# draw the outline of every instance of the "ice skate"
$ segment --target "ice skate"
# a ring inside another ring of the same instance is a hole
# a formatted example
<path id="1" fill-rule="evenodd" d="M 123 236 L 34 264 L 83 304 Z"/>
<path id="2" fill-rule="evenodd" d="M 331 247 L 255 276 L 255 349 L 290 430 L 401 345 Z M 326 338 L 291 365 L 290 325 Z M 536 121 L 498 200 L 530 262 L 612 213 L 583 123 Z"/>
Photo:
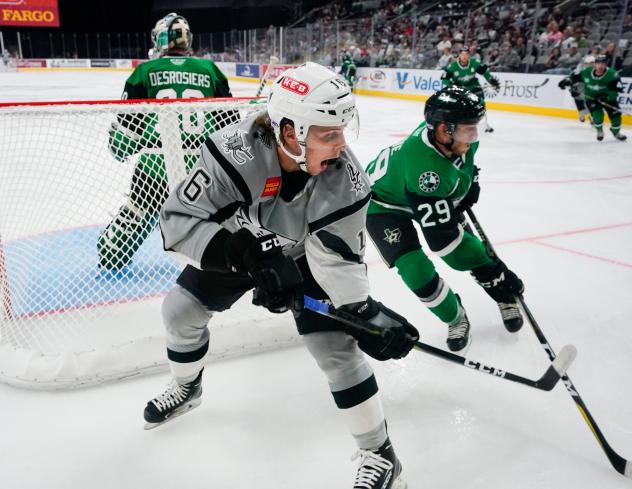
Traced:
<path id="1" fill-rule="evenodd" d="M 597 129 L 597 135 L 596 137 L 598 141 L 602 141 L 604 137 L 604 133 L 602 128 L 598 128 L 600 129 Z"/>
<path id="2" fill-rule="evenodd" d="M 512 333 L 519 331 L 523 325 L 523 319 L 522 314 L 517 303 L 498 303 L 498 305 L 505 328 Z"/>
<path id="3" fill-rule="evenodd" d="M 613 134 L 614 138 L 620 141 L 625 141 L 627 140 L 627 136 L 623 134 L 618 131 L 616 132 L 611 130 L 612 134 Z"/>
<path id="4" fill-rule="evenodd" d="M 360 463 L 354 484 L 353 489 L 406 489 L 407 485 L 405 481 L 401 478 L 402 467 L 394 452 L 392 445 L 387 437 L 386 441 L 379 449 L 373 450 L 359 450 L 352 459 L 360 458 Z"/>
<path id="5" fill-rule="evenodd" d="M 201 404 L 202 384 L 202 370 L 194 380 L 186 384 L 180 384 L 174 379 L 167 387 L 164 393 L 148 402 L 144 412 L 144 418 L 146 422 L 144 428 L 147 430 L 152 429 L 173 419 L 197 407 Z"/>
<path id="6" fill-rule="evenodd" d="M 469 320 L 464 309 L 460 304 L 460 299 L 459 301 L 459 312 L 456 319 L 452 323 L 448 325 L 448 337 L 446 342 L 450 351 L 457 352 L 462 351 L 468 347 L 471 340 Z"/>

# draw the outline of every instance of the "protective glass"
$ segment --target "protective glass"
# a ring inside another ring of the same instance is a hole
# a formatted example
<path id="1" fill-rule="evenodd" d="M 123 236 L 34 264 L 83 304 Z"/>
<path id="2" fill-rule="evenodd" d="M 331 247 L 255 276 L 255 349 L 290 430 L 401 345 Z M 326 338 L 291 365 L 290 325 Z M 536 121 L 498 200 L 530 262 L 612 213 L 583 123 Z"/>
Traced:
<path id="1" fill-rule="evenodd" d="M 452 136 L 453 136 L 454 140 L 458 142 L 469 144 L 473 143 L 479 140 L 479 135 L 484 129 L 484 125 L 483 121 L 476 124 L 458 124 Z"/>
<path id="2" fill-rule="evenodd" d="M 312 150 L 324 151 L 333 150 L 347 146 L 357 140 L 359 132 L 359 119 L 357 115 L 346 125 L 337 127 L 315 126 L 310 126 L 305 142 L 306 147 Z"/>

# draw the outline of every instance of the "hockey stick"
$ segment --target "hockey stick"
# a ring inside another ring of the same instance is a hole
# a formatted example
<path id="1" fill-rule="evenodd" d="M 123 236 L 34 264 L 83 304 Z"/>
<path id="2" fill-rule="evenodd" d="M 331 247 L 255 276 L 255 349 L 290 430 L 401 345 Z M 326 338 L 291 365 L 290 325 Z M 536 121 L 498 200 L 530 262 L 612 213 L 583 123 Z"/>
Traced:
<path id="1" fill-rule="evenodd" d="M 256 92 L 255 97 L 259 97 L 265 88 L 268 75 L 271 73 L 274 67 L 279 61 L 278 57 L 271 55 L 266 72 L 263 75 L 260 83 Z"/>
<path id="2" fill-rule="evenodd" d="M 564 373 L 562 376 L 562 380 L 565 386 L 575 403 L 582 416 L 588 425 L 615 470 L 628 478 L 632 478 L 632 463 L 619 455 L 609 444 L 588 409 L 568 375 Z M 524 300 L 522 296 L 518 296 L 517 298 L 527 317 L 531 326 L 543 348 L 552 362 L 556 361 L 556 355 Z M 479 222 L 471 209 L 467 209 L 467 214 L 491 256 L 498 257 L 491 243 L 484 232 Z"/>
<path id="3" fill-rule="evenodd" d="M 545 391 L 551 391 L 576 357 L 576 350 L 574 346 L 568 344 L 563 348 L 555 361 L 551 364 L 543 375 L 537 380 L 533 380 L 484 364 L 432 346 L 428 344 L 417 341 L 414 348 L 418 350 L 454 363 L 460 364 L 483 373 L 515 382 Z M 372 335 L 380 336 L 385 332 L 384 328 L 378 328 L 355 316 L 336 309 L 333 306 L 304 295 L 304 308 L 328 317 L 357 330 L 367 332 Z"/>
<path id="4" fill-rule="evenodd" d="M 603 106 L 619 112 L 626 115 L 632 115 L 632 111 L 627 110 L 620 107 L 616 107 L 607 103 L 604 102 L 599 99 L 592 97 L 590 97 L 586 96 L 587 99 L 593 100 L 597 102 L 601 105 Z"/>

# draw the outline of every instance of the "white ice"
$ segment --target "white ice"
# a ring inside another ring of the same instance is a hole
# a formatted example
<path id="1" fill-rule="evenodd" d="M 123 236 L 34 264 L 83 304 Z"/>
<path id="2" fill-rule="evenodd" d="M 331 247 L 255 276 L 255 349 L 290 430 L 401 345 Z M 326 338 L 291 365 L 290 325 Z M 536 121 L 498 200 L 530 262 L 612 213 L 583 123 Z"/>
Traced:
<path id="1" fill-rule="evenodd" d="M 211 364 L 205 370 L 205 396 L 201 407 L 167 425 L 148 432 L 141 429 L 144 403 L 163 389 L 167 374 L 76 391 L 47 393 L 24 391 L 0 385 L 0 487 L 8 489 L 215 488 L 304 489 L 351 488 L 356 465 L 349 460 L 356 448 L 330 396 L 325 379 L 304 347 Z M 569 342 L 577 346 L 579 355 L 569 374 L 611 446 L 625 458 L 632 456 L 632 142 L 615 142 L 607 130 L 605 141 L 598 143 L 588 122 L 491 111 L 488 119 L 497 131 L 483 136 L 477 160 L 481 168 L 482 198 L 474 210 L 502 258 L 526 281 L 526 301 L 555 349 Z M 467 488 L 472 489 L 631 489 L 632 482 L 614 471 L 562 384 L 549 394 L 488 376 L 413 351 L 404 361 L 374 364 L 393 441 L 411 489 Z M 514 336 L 504 331 L 495 306 L 466 274 L 453 271 L 434 257 L 440 273 L 462 297 L 473 325 L 473 341 L 468 357 L 532 378 L 538 378 L 548 366 L 546 355 L 528 325 Z M 127 73 L 0 73 L 0 100 L 118 99 Z M 359 96 L 361 135 L 354 149 L 364 163 L 411 131 L 422 117 L 422 103 Z M 393 270 L 387 270 L 372 249 L 368 256 L 373 295 L 408 317 L 420 330 L 424 341 L 443 348 L 446 330 L 409 292 Z M 234 95 L 250 95 L 256 85 L 232 83 Z"/>

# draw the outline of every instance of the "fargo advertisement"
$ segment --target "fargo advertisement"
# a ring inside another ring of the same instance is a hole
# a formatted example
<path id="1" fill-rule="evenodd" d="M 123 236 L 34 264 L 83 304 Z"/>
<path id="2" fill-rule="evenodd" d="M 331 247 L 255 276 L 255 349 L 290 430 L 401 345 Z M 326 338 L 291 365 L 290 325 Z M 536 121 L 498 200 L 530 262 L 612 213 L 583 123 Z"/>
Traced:
<path id="1" fill-rule="evenodd" d="M 0 26 L 45 27 L 59 27 L 60 25 L 57 0 L 0 0 Z"/>

